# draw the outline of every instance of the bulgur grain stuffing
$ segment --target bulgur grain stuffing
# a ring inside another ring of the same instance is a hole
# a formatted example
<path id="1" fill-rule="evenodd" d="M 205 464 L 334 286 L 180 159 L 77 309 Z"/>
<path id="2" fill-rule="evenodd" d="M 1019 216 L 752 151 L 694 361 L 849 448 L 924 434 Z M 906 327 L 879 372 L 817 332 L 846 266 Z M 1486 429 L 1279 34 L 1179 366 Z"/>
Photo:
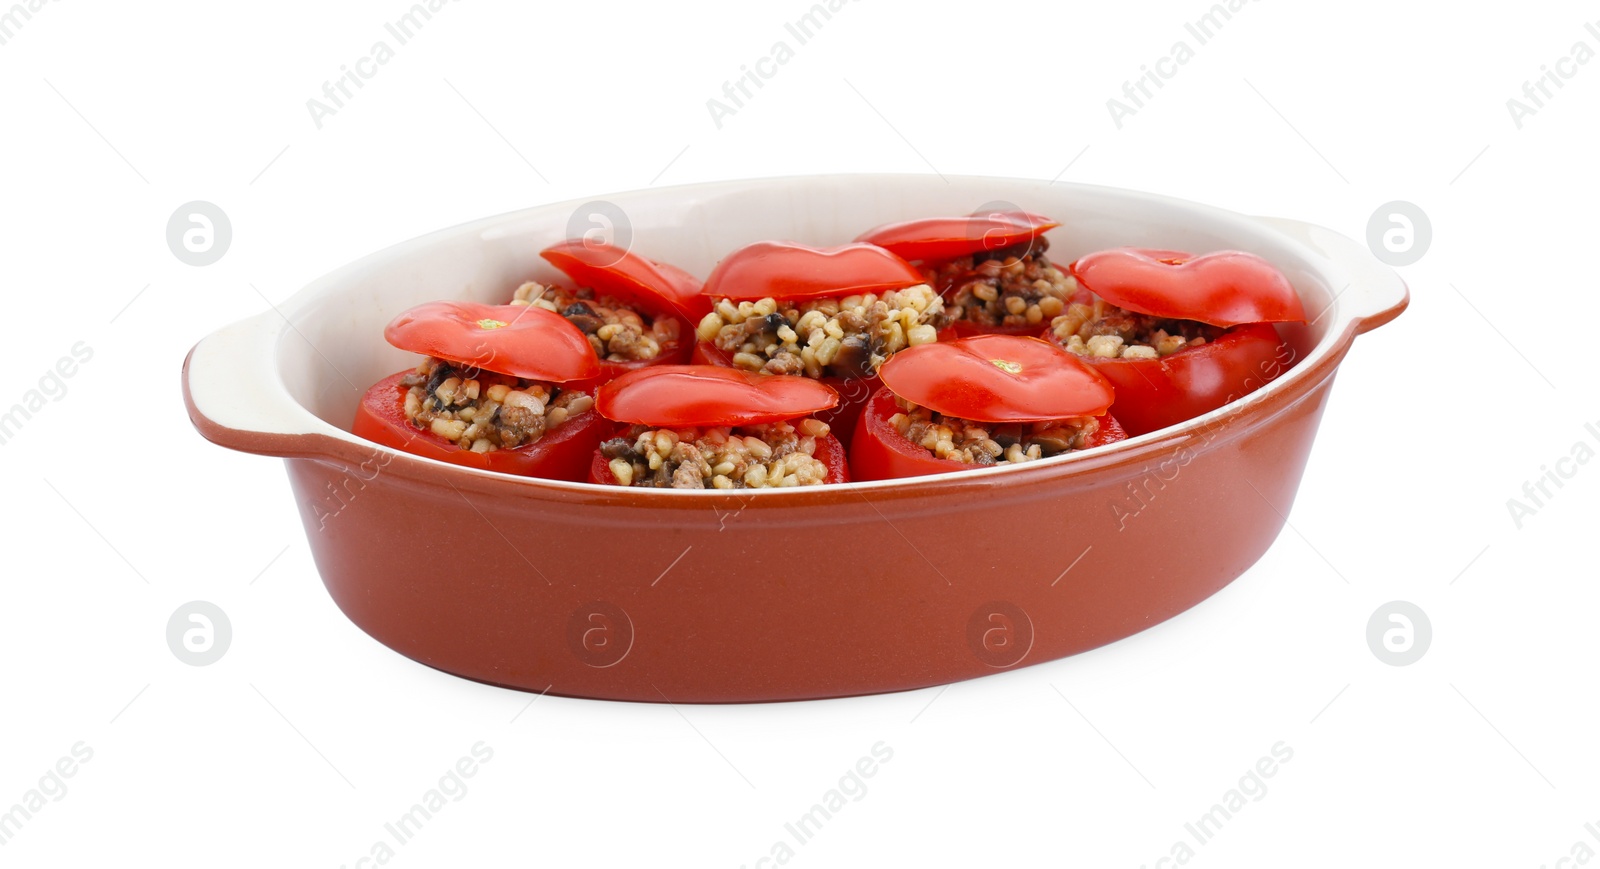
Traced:
<path id="1" fill-rule="evenodd" d="M 902 436 L 926 449 L 937 458 L 977 465 L 1013 464 L 1036 460 L 1085 448 L 1100 426 L 1099 419 L 1091 417 L 1023 423 L 986 423 L 948 416 L 904 400 L 895 398 L 900 411 L 888 420 Z"/>
<path id="2" fill-rule="evenodd" d="M 769 488 L 824 484 L 829 468 L 815 456 L 819 440 L 829 435 L 828 425 L 808 417 L 800 420 L 734 427 L 687 428 L 679 430 L 634 426 L 625 434 L 602 443 L 600 450 L 618 483 L 626 486 L 689 489 L 724 489 Z"/>
<path id="3" fill-rule="evenodd" d="M 983 327 L 1021 327 L 1044 324 L 1064 310 L 1066 303 L 1078 289 L 1077 283 L 1070 275 L 1051 264 L 1045 254 L 1049 243 L 1042 237 L 1006 248 L 958 258 L 924 271 L 929 281 L 948 300 L 952 319 L 963 320 Z"/>
<path id="4" fill-rule="evenodd" d="M 938 330 L 949 322 L 942 301 L 929 285 L 917 285 L 884 293 L 780 303 L 771 297 L 752 302 L 720 299 L 697 327 L 697 337 L 729 354 L 736 368 L 773 374 L 798 374 L 813 378 L 836 377 L 848 379 L 870 377 L 888 357 L 902 348 L 935 342 Z"/>
<path id="5" fill-rule="evenodd" d="M 408 390 L 404 399 L 405 416 L 413 425 L 478 453 L 514 448 L 538 441 L 545 433 L 593 407 L 593 397 L 581 391 L 567 390 L 557 385 L 521 379 L 429 358 L 400 381 Z"/>
<path id="6" fill-rule="evenodd" d="M 1066 349 L 1079 355 L 1106 358 L 1153 359 L 1164 357 L 1190 347 L 1200 346 L 1219 337 L 1225 329 L 1191 320 L 1161 318 L 1120 308 L 1096 297 L 1092 304 L 1074 303 L 1050 323 L 1051 332 Z"/>
<path id="7" fill-rule="evenodd" d="M 597 357 L 610 362 L 630 362 L 658 358 L 664 346 L 675 344 L 679 338 L 679 320 L 674 317 L 653 317 L 609 296 L 598 296 L 590 289 L 571 290 L 530 281 L 519 286 L 509 304 L 518 306 L 535 305 L 560 314 L 584 332 Z"/>

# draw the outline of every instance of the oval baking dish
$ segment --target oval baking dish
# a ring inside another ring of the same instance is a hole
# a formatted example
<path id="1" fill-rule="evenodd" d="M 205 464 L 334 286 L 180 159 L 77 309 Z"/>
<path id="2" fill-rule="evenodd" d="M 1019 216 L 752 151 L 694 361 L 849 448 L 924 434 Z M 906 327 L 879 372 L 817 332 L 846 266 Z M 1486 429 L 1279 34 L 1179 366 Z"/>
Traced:
<path id="1" fill-rule="evenodd" d="M 548 205 L 460 226 L 392 247 L 319 279 L 277 308 L 220 330 L 195 345 L 184 365 L 183 388 L 191 419 L 206 439 L 236 450 L 284 458 L 318 570 L 334 600 L 357 625 L 384 644 L 420 662 L 470 679 L 559 695 L 676 703 L 787 700 L 913 689 L 1060 658 L 1128 636 L 1182 612 L 1234 580 L 1264 553 L 1286 521 L 1336 370 L 1356 335 L 1394 319 L 1409 301 L 1400 277 L 1346 237 L 1302 222 L 1252 217 L 1143 193 L 1022 179 L 847 174 L 707 184 L 613 195 L 604 201 Z M 1049 236 L 1052 259 L 1063 263 L 1092 250 L 1125 245 L 1193 250 L 1240 249 L 1264 256 L 1288 274 L 1314 320 L 1280 329 L 1294 355 L 1282 376 L 1244 398 L 1194 420 L 1093 451 L 1034 462 L 905 480 L 755 491 L 623 489 L 499 475 L 396 452 L 347 432 L 364 387 L 415 360 L 383 342 L 383 325 L 412 305 L 441 297 L 491 301 L 525 280 L 557 277 L 536 253 L 600 213 L 642 253 L 706 275 L 720 255 L 761 238 L 836 245 L 881 222 L 962 212 L 997 201 L 1061 220 Z"/>

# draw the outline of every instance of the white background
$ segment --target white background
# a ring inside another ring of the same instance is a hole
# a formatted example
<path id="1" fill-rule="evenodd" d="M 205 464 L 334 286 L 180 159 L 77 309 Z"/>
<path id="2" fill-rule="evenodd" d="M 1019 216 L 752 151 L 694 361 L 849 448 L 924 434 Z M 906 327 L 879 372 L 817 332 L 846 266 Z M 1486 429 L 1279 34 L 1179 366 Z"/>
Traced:
<path id="1" fill-rule="evenodd" d="M 795 849 L 790 865 L 1154 865 L 1183 839 L 1199 866 L 1545 866 L 1600 845 L 1593 526 L 1600 467 L 1585 464 L 1517 525 L 1506 502 L 1594 434 L 1594 254 L 1600 61 L 1586 64 L 1518 129 L 1505 103 L 1582 41 L 1599 50 L 1594 4 L 1517 4 L 1492 11 L 1383 2 L 1249 3 L 1119 130 L 1105 102 L 1171 49 L 1207 4 L 850 3 L 802 47 L 783 29 L 807 4 L 449 4 L 319 130 L 305 102 L 372 48 L 406 4 L 48 3 L 0 46 L 0 271 L 9 308 L 0 410 L 21 399 L 79 341 L 94 357 L 0 452 L 6 499 L 0 639 L 0 809 L 23 797 L 79 741 L 94 755 L 0 850 L 0 866 L 121 864 L 144 852 L 165 865 L 352 865 L 477 742 L 494 751 L 462 794 L 393 855 L 390 865 L 756 865 L 781 840 Z M 701 180 L 844 171 L 983 173 L 1126 186 L 1324 224 L 1359 239 L 1381 203 L 1410 200 L 1432 217 L 1432 248 L 1404 272 L 1413 305 L 1396 323 L 1359 339 L 1341 372 L 1296 504 L 1277 545 L 1238 581 L 1185 616 L 1097 652 L 941 689 L 851 700 L 736 707 L 673 707 L 540 698 L 458 680 L 388 652 L 345 620 L 319 585 L 278 461 L 226 452 L 195 435 L 180 404 L 178 366 L 193 342 L 359 255 L 430 230 L 543 202 Z M 164 243 L 167 217 L 194 199 L 216 202 L 233 220 L 233 247 L 211 267 L 182 265 Z M 191 668 L 166 648 L 167 617 L 193 599 L 213 601 L 232 618 L 233 644 L 217 664 Z M 1368 616 L 1397 598 L 1421 606 L 1433 625 L 1432 647 L 1412 666 L 1385 665 L 1367 647 Z M 880 741 L 893 752 L 865 791 L 801 846 L 784 831 Z M 1184 831 L 1280 741 L 1294 757 L 1204 846 Z M 796 53 L 744 108 L 714 124 L 705 102 L 784 39 Z"/>

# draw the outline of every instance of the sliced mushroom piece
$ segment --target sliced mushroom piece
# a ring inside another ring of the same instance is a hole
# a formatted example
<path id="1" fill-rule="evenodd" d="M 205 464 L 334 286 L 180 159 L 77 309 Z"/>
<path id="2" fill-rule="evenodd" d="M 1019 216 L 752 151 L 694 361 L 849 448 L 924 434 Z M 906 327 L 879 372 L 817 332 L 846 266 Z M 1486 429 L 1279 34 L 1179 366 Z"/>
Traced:
<path id="1" fill-rule="evenodd" d="M 831 372 L 838 376 L 848 379 L 872 377 L 876 372 L 877 367 L 884 360 L 880 354 L 881 345 L 876 341 L 858 333 L 850 335 L 842 341 L 840 347 L 829 366 Z"/>
<path id="2" fill-rule="evenodd" d="M 1028 439 L 1031 444 L 1035 444 L 1039 446 L 1044 456 L 1051 456 L 1070 451 L 1075 448 L 1078 435 L 1077 431 L 1071 428 L 1057 427 L 1035 433 Z"/>

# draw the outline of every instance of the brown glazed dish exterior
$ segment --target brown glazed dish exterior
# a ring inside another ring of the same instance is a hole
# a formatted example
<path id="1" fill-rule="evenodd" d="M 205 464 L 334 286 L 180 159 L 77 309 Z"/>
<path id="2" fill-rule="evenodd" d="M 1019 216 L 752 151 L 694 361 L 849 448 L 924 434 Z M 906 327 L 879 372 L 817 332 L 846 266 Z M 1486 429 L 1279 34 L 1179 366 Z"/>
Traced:
<path id="1" fill-rule="evenodd" d="M 1339 364 L 1357 333 L 1392 319 L 1405 304 L 1400 302 L 1290 337 L 1298 357 L 1289 373 L 1272 387 L 1190 424 L 1062 460 L 907 481 L 759 492 L 657 492 L 557 483 L 490 474 L 410 456 L 350 438 L 311 416 L 287 432 L 244 430 L 212 419 L 190 385 L 204 341 L 184 363 L 184 391 L 192 421 L 207 439 L 236 450 L 284 457 L 319 572 L 338 607 L 376 640 L 424 664 L 481 682 L 561 695 L 672 703 L 789 700 L 915 689 L 1061 658 L 1129 636 L 1193 607 L 1237 577 L 1264 553 L 1284 525 Z M 291 314 L 311 323 L 330 308 L 313 304 Z M 850 225 L 868 226 L 899 212 L 866 213 Z M 350 339 L 382 344 L 378 332 Z M 762 183 L 806 186 L 806 178 Z"/>

